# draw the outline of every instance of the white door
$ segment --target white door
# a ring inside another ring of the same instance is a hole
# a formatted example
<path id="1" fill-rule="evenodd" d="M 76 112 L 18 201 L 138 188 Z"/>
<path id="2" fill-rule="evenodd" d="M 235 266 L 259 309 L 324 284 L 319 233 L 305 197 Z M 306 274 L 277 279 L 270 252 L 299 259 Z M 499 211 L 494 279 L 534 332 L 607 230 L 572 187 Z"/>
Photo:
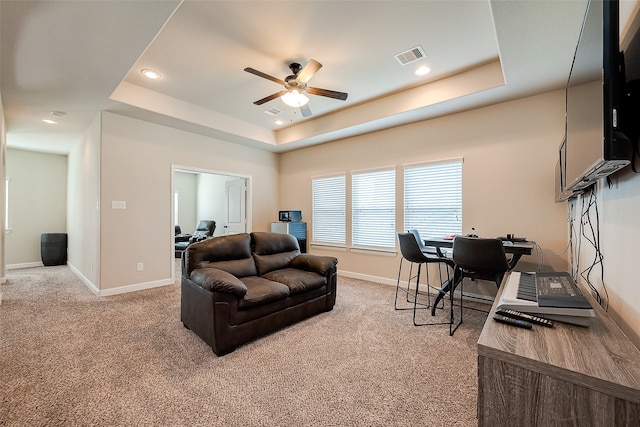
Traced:
<path id="1" fill-rule="evenodd" d="M 226 215 L 224 229 L 224 235 L 242 233 L 246 232 L 246 179 L 236 179 L 236 180 L 225 181 L 225 209 Z"/>

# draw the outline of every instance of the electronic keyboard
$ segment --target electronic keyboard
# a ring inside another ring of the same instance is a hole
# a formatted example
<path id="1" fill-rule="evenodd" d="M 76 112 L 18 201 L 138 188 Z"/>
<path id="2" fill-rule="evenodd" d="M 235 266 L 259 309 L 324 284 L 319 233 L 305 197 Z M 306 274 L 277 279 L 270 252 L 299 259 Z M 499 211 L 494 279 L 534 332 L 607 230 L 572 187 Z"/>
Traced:
<path id="1" fill-rule="evenodd" d="M 544 317 L 562 322 L 588 326 L 595 313 L 589 301 L 584 297 L 567 272 L 541 273 L 531 273 L 511 272 L 497 305 L 497 310 L 509 309 L 531 314 L 544 314 Z"/>

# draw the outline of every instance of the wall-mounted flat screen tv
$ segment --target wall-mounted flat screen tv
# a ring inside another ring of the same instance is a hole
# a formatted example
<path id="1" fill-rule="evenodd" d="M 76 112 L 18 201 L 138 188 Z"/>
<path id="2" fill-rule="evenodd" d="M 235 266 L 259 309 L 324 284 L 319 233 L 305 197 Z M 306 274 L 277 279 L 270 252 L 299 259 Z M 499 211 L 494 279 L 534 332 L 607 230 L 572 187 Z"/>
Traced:
<path id="1" fill-rule="evenodd" d="M 561 144 L 559 148 L 559 157 L 555 169 L 555 202 L 562 202 L 567 200 L 575 194 L 570 190 L 566 189 L 566 181 L 565 183 L 566 175 L 566 139 L 564 139 Z"/>
<path id="2" fill-rule="evenodd" d="M 632 152 L 631 142 L 620 130 L 620 108 L 624 86 L 624 59 L 619 47 L 619 8 L 618 1 L 588 0 L 578 44 L 576 49 L 566 90 L 566 132 L 563 151 L 565 156 L 560 163 L 563 181 L 562 195 L 574 194 L 583 190 L 595 183 L 599 178 L 607 176 L 630 163 Z"/>

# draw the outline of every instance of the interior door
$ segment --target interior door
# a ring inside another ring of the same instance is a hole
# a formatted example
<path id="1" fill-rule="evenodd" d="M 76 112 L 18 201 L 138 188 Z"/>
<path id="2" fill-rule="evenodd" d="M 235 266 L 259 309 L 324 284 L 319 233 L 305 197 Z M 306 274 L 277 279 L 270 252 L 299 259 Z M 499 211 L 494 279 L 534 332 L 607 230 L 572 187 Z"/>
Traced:
<path id="1" fill-rule="evenodd" d="M 225 235 L 242 233 L 246 232 L 246 179 L 241 178 L 239 179 L 230 180 L 225 182 L 225 218 L 224 233 Z"/>

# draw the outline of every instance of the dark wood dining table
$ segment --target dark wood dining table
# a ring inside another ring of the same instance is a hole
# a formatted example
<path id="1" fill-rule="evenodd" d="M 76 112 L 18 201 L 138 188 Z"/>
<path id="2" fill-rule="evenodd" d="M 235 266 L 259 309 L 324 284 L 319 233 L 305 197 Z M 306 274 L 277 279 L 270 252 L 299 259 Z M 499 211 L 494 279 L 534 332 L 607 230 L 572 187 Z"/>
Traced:
<path id="1" fill-rule="evenodd" d="M 535 246 L 535 242 L 524 240 L 518 240 L 514 241 L 504 239 L 503 242 L 505 253 L 511 255 L 511 257 L 508 261 L 510 271 L 514 268 L 523 255 L 531 255 Z M 451 249 L 453 246 L 453 238 L 428 238 L 424 240 L 424 245 L 430 247 L 435 247 L 441 254 L 443 249 Z M 453 286 L 452 292 L 459 283 L 453 283 L 455 277 L 455 273 L 450 279 L 446 281 L 437 294 L 432 309 L 432 315 L 435 315 L 435 308 L 440 300 L 447 294 Z"/>

